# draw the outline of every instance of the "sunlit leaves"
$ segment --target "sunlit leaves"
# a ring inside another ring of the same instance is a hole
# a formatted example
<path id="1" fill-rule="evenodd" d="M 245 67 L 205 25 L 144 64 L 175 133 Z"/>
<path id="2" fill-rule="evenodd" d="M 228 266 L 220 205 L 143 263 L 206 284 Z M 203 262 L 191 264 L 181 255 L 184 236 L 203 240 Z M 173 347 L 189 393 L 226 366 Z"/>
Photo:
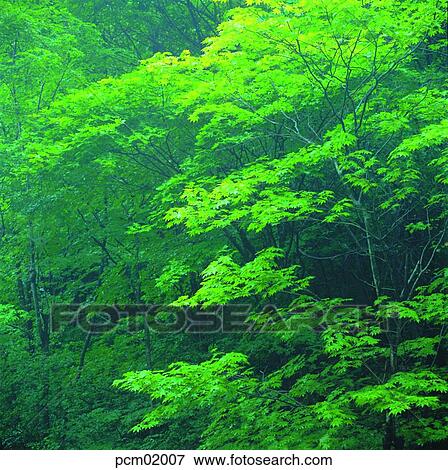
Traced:
<path id="1" fill-rule="evenodd" d="M 448 393 L 448 384 L 446 380 L 435 373 L 431 371 L 421 371 L 417 372 L 397 373 L 387 382 L 381 385 L 366 387 L 358 391 L 350 394 L 358 406 L 368 406 L 375 411 L 382 412 L 386 411 L 392 415 L 399 415 L 413 408 L 438 408 L 440 405 L 440 399 L 439 394 Z"/>
<path id="2" fill-rule="evenodd" d="M 309 285 L 310 278 L 298 279 L 295 274 L 297 267 L 280 268 L 278 262 L 283 256 L 282 250 L 274 248 L 269 248 L 258 253 L 254 260 L 241 266 L 234 261 L 231 255 L 223 255 L 213 262 L 203 271 L 201 287 L 192 297 L 180 297 L 175 304 L 192 306 L 201 305 L 208 306 L 225 304 L 259 295 L 263 298 L 267 299 L 280 292 L 290 290 L 294 292 Z"/>

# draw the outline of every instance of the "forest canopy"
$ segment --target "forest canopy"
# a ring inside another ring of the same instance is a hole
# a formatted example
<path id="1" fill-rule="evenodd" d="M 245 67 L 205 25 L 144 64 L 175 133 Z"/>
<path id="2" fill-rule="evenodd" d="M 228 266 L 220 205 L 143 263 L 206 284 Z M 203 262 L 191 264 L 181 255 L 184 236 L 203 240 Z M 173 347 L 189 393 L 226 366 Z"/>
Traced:
<path id="1" fill-rule="evenodd" d="M 445 449 L 448 442 L 448 83 L 447 0 L 0 0 L 0 449 Z M 110 324 L 112 306 L 148 306 L 144 315 L 121 315 Z M 78 314 L 55 325 L 55 311 L 61 308 Z"/>

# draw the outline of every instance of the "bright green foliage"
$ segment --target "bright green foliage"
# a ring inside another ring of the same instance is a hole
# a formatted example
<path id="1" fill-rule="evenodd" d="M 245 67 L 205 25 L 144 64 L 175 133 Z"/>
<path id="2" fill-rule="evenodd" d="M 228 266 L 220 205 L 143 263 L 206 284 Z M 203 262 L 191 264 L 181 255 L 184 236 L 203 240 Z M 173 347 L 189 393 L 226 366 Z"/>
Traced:
<path id="1" fill-rule="evenodd" d="M 238 300 L 247 299 L 259 295 L 266 300 L 287 289 L 297 290 L 299 286 L 304 287 L 308 285 L 308 279 L 298 280 L 294 274 L 296 267 L 290 267 L 279 270 L 275 259 L 283 257 L 281 251 L 270 247 L 257 254 L 253 260 L 241 267 L 235 263 L 230 255 L 223 255 L 209 265 L 202 273 L 203 281 L 200 287 L 191 298 L 185 297 L 180 298 L 173 304 L 194 306 L 201 305 L 206 307 L 212 305 L 223 305 Z"/>
<path id="2" fill-rule="evenodd" d="M 303 448 L 317 449 L 436 448 L 447 444 L 448 196 L 448 121 L 446 0 L 215 0 L 11 1 L 0 1 L 0 150 L 0 350 L 2 382 L 0 386 L 0 446 L 6 448 Z M 140 304 L 144 302 L 200 311 L 224 304 L 246 305 L 249 323 L 262 332 L 208 334 L 205 329 L 174 335 L 152 332 L 143 318 L 122 318 L 113 329 L 98 336 L 69 324 L 52 333 L 50 325 L 52 303 Z"/>
<path id="3" fill-rule="evenodd" d="M 215 354 L 213 359 L 195 366 L 184 364 L 174 364 L 164 372 L 143 371 L 129 374 L 114 384 L 125 390 L 147 394 L 158 403 L 134 430 L 148 429 L 179 418 L 181 411 L 192 414 L 206 410 L 213 418 L 203 430 L 203 448 L 374 448 L 380 446 L 382 437 L 378 432 L 383 417 L 399 420 L 402 439 L 415 439 L 410 433 L 417 432 L 416 444 L 422 445 L 447 438 L 445 411 L 446 405 L 445 395 L 448 391 L 447 368 L 434 367 L 437 350 L 446 339 L 443 333 L 431 337 L 403 340 L 396 352 L 388 343 L 390 322 L 400 320 L 380 310 L 367 319 L 358 309 L 345 309 L 338 311 L 325 331 L 318 335 L 311 330 L 309 334 L 293 340 L 303 353 L 296 356 L 268 375 L 260 377 L 255 370 L 247 369 L 246 358 L 231 352 L 221 357 Z M 415 328 L 415 324 L 402 325 L 396 324 L 404 338 Z M 393 361 L 397 361 L 399 373 L 393 371 Z M 422 421 L 426 423 L 424 432 L 420 430 Z M 227 367 L 230 362 L 235 368 Z"/>

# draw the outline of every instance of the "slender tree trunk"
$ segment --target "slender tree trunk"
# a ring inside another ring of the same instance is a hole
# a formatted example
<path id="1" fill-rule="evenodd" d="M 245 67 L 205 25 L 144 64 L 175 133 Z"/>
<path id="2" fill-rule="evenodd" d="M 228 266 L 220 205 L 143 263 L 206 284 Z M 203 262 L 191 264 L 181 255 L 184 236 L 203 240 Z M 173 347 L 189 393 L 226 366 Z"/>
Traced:
<path id="1" fill-rule="evenodd" d="M 36 324 L 40 341 L 41 350 L 48 355 L 49 349 L 49 325 L 48 316 L 43 313 L 40 298 L 38 287 L 38 273 L 36 261 L 36 252 L 35 243 L 33 239 L 32 229 L 31 227 L 29 245 L 30 253 L 29 278 L 29 284 L 31 293 L 31 297 L 36 319 Z"/>
<path id="2" fill-rule="evenodd" d="M 152 368 L 152 346 L 151 335 L 150 330 L 148 324 L 148 320 L 145 315 L 144 322 L 144 332 L 145 352 L 146 366 L 148 370 Z"/>
<path id="3" fill-rule="evenodd" d="M 91 343 L 92 337 L 92 330 L 89 330 L 86 336 L 81 354 L 80 359 L 77 376 L 76 375 L 76 380 L 79 380 L 81 376 L 85 363 L 85 361 L 86 355 Z"/>
<path id="4" fill-rule="evenodd" d="M 133 289 L 135 302 L 139 304 L 143 303 L 141 288 L 141 276 L 140 253 L 140 240 L 137 234 L 134 245 L 136 257 L 135 265 L 130 267 L 130 271 L 131 281 L 133 278 Z M 148 323 L 148 319 L 145 313 L 144 320 L 144 336 L 145 358 L 146 366 L 149 371 L 152 367 L 152 343 L 151 332 Z"/>
<path id="5" fill-rule="evenodd" d="M 400 321 L 398 320 L 394 322 L 388 318 L 386 322 L 387 335 L 389 343 L 390 352 L 389 355 L 389 360 L 390 376 L 393 376 L 398 370 L 398 345 L 400 341 Z M 388 450 L 393 449 L 403 449 L 403 443 L 402 439 L 398 437 L 398 422 L 396 417 L 388 413 L 385 419 L 385 431 L 383 445 L 384 449 Z"/>
<path id="6" fill-rule="evenodd" d="M 376 259 L 376 255 L 374 246 L 372 238 L 372 226 L 369 213 L 366 208 L 362 208 L 364 226 L 366 233 L 366 237 L 367 247 L 372 277 L 373 283 L 377 299 L 381 294 L 380 278 Z"/>
<path id="7" fill-rule="evenodd" d="M 44 314 L 41 305 L 38 284 L 38 271 L 36 257 L 36 248 L 34 239 L 33 226 L 31 221 L 29 227 L 29 257 L 30 261 L 29 268 L 29 285 L 32 303 L 34 309 L 36 321 L 36 326 L 40 343 L 40 348 L 42 352 L 42 382 L 41 407 L 38 412 L 40 416 L 42 430 L 44 434 L 50 429 L 50 410 L 49 406 L 50 384 L 50 380 L 48 367 L 49 345 L 49 325 L 48 316 Z"/>

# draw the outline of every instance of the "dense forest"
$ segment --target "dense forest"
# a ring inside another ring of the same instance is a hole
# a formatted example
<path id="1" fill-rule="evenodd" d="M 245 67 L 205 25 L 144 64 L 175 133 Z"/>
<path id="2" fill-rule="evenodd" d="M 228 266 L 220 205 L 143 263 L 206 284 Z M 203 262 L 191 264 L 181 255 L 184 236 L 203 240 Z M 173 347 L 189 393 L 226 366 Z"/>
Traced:
<path id="1" fill-rule="evenodd" d="M 0 0 L 0 449 L 432 449 L 448 447 L 448 90 L 447 1 L 441 0 Z"/>

